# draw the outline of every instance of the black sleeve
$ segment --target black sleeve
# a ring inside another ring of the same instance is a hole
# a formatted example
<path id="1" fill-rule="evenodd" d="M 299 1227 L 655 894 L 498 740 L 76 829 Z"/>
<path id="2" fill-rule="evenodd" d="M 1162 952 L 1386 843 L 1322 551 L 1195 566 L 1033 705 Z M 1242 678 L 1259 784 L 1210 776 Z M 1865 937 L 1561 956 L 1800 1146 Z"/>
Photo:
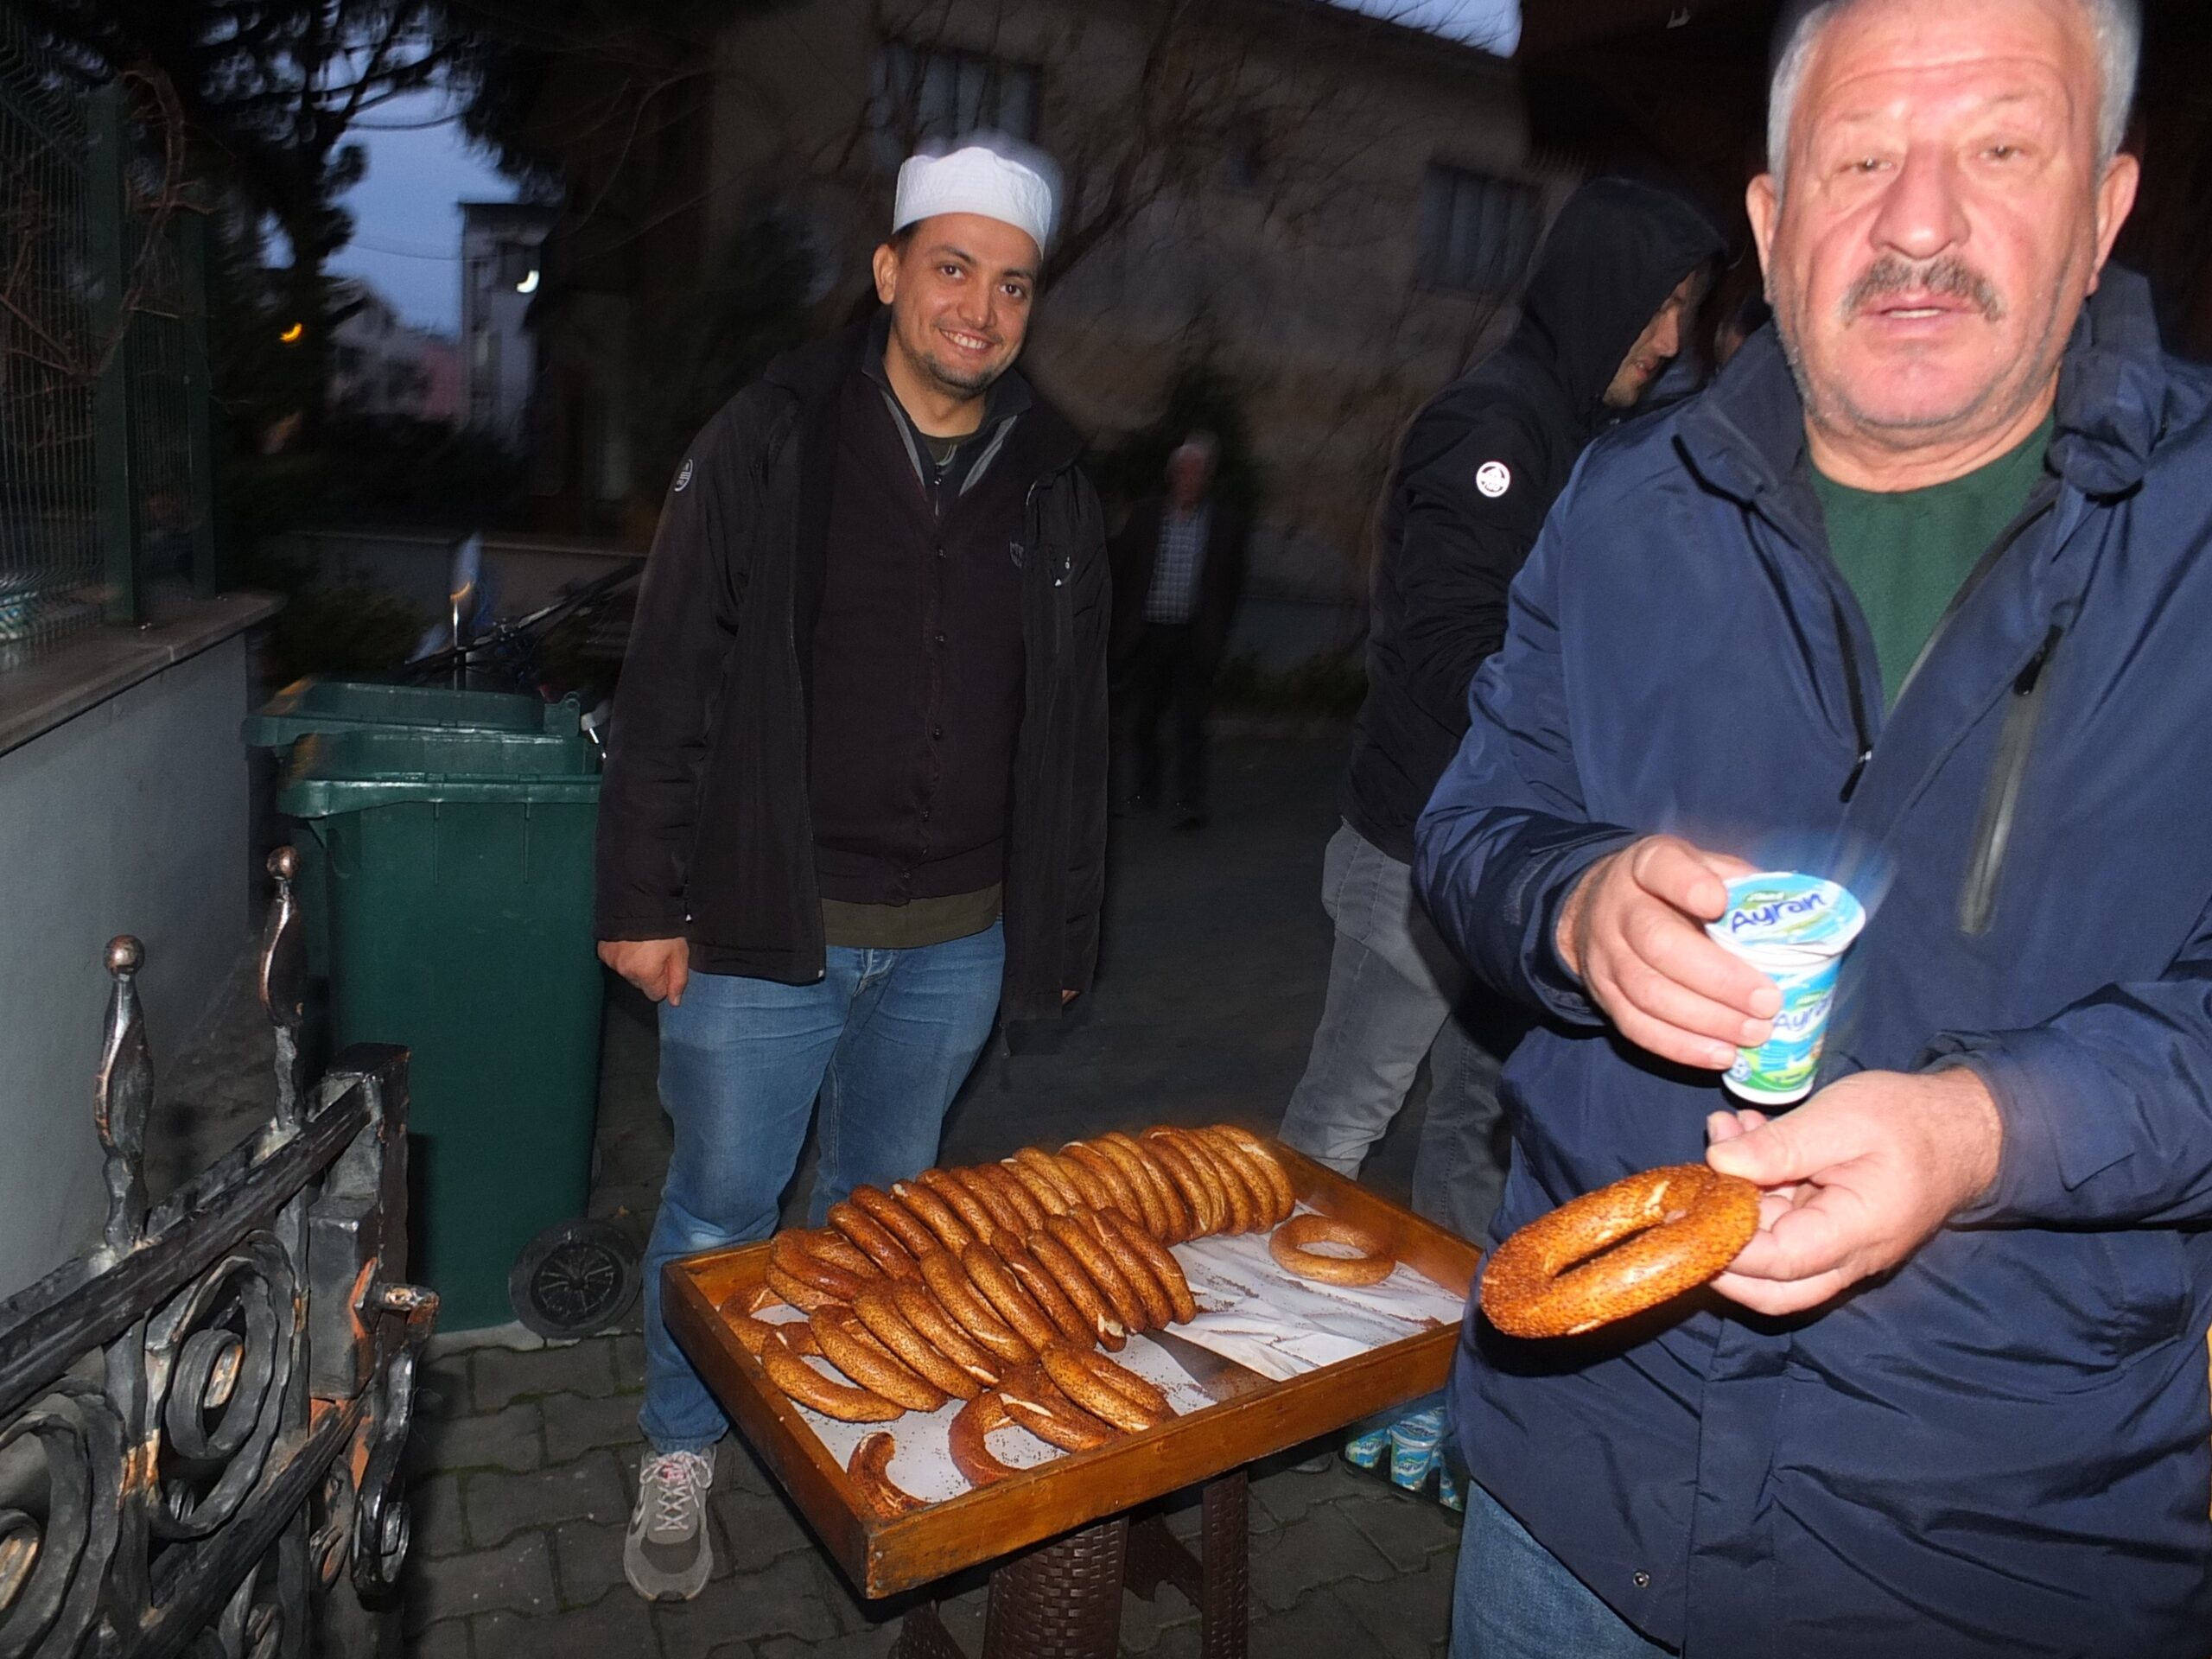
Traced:
<path id="1" fill-rule="evenodd" d="M 1096 963 L 1104 890 L 1109 785 L 1108 643 L 1115 600 L 1101 509 L 1089 479 L 1077 474 L 1077 530 L 1071 578 L 1075 586 L 1071 603 L 1077 704 L 1071 729 L 1076 753 L 1071 810 L 1067 901 L 1062 954 L 1063 990 L 1085 991 L 1091 984 Z"/>
<path id="2" fill-rule="evenodd" d="M 709 710 L 735 636 L 746 586 L 748 541 L 758 517 L 746 433 L 760 429 L 740 399 L 716 416 L 695 442 L 671 486 L 649 556 L 610 723 L 597 831 L 594 932 L 599 940 L 673 939 L 685 933 L 688 872 L 706 749 Z"/>
<path id="3" fill-rule="evenodd" d="M 1401 534 L 1384 556 L 1393 560 L 1408 692 L 1423 710 L 1449 730 L 1464 734 L 1469 724 L 1467 694 L 1477 668 L 1502 645 L 1506 631 L 1508 594 L 1542 525 L 1550 495 L 1542 486 L 1541 450 L 1532 436 L 1511 417 L 1492 411 L 1474 416 L 1443 406 L 1424 413 L 1408 434 L 1394 486 Z"/>

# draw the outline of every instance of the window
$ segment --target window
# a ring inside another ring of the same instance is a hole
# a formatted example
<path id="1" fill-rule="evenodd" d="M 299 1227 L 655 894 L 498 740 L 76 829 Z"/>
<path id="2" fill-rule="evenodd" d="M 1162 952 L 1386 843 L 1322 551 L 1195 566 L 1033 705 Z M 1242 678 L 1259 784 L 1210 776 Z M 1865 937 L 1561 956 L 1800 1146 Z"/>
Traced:
<path id="1" fill-rule="evenodd" d="M 1533 255 L 1540 226 L 1541 200 L 1535 187 L 1461 168 L 1432 163 L 1423 181 L 1417 271 L 1421 283 L 1442 288 L 1491 293 L 1510 289 L 1521 280 Z"/>
<path id="2" fill-rule="evenodd" d="M 512 240 L 502 240 L 498 246 L 497 287 L 518 290 L 537 265 L 537 250 L 529 243 Z"/>
<path id="3" fill-rule="evenodd" d="M 1033 143 L 1037 133 L 1041 76 L 1035 66 L 1011 63 L 982 54 L 941 47 L 919 47 L 893 41 L 883 46 L 877 60 L 872 113 L 877 160 L 887 168 L 896 167 L 919 143 L 947 140 L 982 128 Z"/>

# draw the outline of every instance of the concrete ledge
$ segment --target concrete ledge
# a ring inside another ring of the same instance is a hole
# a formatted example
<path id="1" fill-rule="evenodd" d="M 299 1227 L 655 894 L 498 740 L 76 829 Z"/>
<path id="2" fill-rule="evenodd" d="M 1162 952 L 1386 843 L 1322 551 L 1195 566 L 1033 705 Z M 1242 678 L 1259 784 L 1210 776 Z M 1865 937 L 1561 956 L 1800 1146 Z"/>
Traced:
<path id="1" fill-rule="evenodd" d="M 276 613 L 283 601 L 272 595 L 240 592 L 207 601 L 181 601 L 153 623 L 136 629 L 105 627 L 79 636 L 0 674 L 0 755 L 19 747 L 147 679 L 228 640 Z"/>

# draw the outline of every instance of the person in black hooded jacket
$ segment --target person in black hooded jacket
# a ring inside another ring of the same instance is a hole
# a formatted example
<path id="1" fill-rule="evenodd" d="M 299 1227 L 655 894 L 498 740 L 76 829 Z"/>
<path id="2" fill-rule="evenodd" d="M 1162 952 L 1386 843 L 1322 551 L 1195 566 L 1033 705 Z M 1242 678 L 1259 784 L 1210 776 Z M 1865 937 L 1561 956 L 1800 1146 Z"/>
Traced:
<path id="1" fill-rule="evenodd" d="M 1470 992 L 1466 974 L 1422 912 L 1410 882 L 1414 823 L 1469 725 L 1468 690 L 1477 669 L 1503 642 L 1509 589 L 1580 454 L 1604 427 L 1632 407 L 1676 353 L 1708 270 L 1725 251 L 1717 232 L 1688 202 L 1655 187 L 1606 177 L 1580 188 L 1557 216 L 1526 290 L 1520 324 L 1500 346 L 1430 402 L 1408 429 L 1382 518 L 1367 658 L 1369 686 L 1340 801 L 1344 822 L 1326 850 L 1322 897 L 1337 930 L 1325 1013 L 1280 1132 L 1287 1144 L 1351 1176 L 1401 1109 L 1423 1056 L 1431 1058 L 1431 1091 L 1414 1175 L 1414 1208 L 1466 1237 L 1481 1237 L 1503 1181 L 1495 1149 L 1499 1066 L 1518 1033 L 1510 1016 Z"/>

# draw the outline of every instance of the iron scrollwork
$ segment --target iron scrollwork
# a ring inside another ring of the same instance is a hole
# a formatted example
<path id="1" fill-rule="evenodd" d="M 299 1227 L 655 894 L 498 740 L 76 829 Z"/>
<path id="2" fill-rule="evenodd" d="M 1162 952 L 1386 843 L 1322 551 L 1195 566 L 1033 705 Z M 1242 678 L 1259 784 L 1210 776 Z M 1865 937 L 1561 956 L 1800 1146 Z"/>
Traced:
<path id="1" fill-rule="evenodd" d="M 156 1538 L 203 1537 L 230 1517 L 257 1484 L 279 1426 L 290 1366 L 296 1285 L 290 1262 L 276 1237 L 266 1232 L 248 1236 L 149 1323 L 146 1348 L 157 1424 L 154 1479 L 159 1496 L 149 1518 Z"/>
<path id="2" fill-rule="evenodd" d="M 123 1427 L 102 1393 L 71 1378 L 0 1432 L 0 1654 L 8 1659 L 43 1650 L 70 1651 L 80 1642 L 99 1609 L 98 1590 L 118 1544 L 124 1445 Z"/>
<path id="3" fill-rule="evenodd" d="M 301 1065 L 305 956 L 289 849 L 270 861 L 277 891 L 261 949 L 259 989 L 276 1038 L 276 1096 L 268 1122 L 156 1207 L 148 1204 L 143 1151 L 155 1089 L 137 981 L 145 950 L 129 937 L 107 947 L 111 987 L 93 1095 L 108 1206 L 97 1246 L 0 1306 L 0 1659 L 296 1659 L 305 1653 L 319 1599 L 388 1597 L 406 1552 L 409 1529 L 397 1479 L 411 1413 L 414 1366 L 435 1317 L 436 1297 L 404 1281 L 406 1055 L 388 1047 L 349 1050 L 310 1086 Z"/>

